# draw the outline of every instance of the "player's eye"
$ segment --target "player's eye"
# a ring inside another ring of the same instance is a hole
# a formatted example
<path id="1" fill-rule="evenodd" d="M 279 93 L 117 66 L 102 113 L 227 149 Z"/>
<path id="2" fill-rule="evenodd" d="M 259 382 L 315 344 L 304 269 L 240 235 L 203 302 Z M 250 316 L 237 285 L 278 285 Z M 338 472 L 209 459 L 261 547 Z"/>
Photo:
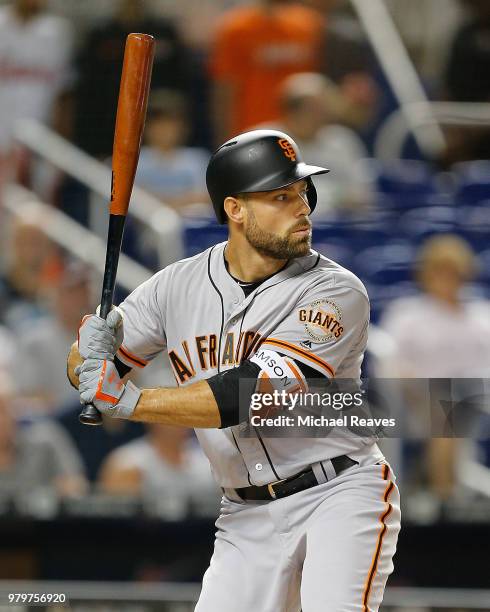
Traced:
<path id="1" fill-rule="evenodd" d="M 288 198 L 288 194 L 284 193 L 282 194 L 278 194 L 275 198 L 276 200 L 281 201 L 286 201 Z"/>

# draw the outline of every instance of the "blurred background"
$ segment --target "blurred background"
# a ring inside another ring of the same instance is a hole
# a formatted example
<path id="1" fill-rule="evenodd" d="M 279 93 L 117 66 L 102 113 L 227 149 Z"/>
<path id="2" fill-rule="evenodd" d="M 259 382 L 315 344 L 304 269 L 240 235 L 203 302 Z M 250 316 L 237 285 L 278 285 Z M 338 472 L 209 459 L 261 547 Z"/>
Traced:
<path id="1" fill-rule="evenodd" d="M 82 316 L 98 305 L 104 261 L 113 131 L 125 37 L 132 31 L 154 34 L 156 52 L 147 122 L 118 275 L 117 302 L 158 269 L 226 238 L 226 230 L 215 223 L 205 189 L 205 168 L 212 149 L 234 133 L 263 125 L 285 130 L 300 144 L 306 161 L 332 168 L 331 175 L 315 178 L 320 200 L 314 215 L 314 249 L 353 270 L 366 285 L 371 299 L 372 323 L 363 374 L 400 381 L 390 402 L 409 424 L 410 435 L 380 442 L 399 477 L 404 523 L 383 610 L 412 612 L 490 610 L 488 549 L 490 544 L 490 422 L 488 394 L 471 437 L 428 437 L 420 428 L 424 379 L 489 379 L 490 365 L 490 0 L 184 0 L 12 0 L 0 3 L 0 610 L 30 610 L 28 603 L 8 607 L 8 592 L 65 593 L 73 610 L 119 610 L 185 612 L 192 610 L 211 552 L 220 496 L 191 430 L 110 421 L 95 430 L 78 425 L 79 397 L 65 379 L 65 360 Z M 147 386 L 174 384 L 164 355 L 141 374 L 138 383 Z"/>

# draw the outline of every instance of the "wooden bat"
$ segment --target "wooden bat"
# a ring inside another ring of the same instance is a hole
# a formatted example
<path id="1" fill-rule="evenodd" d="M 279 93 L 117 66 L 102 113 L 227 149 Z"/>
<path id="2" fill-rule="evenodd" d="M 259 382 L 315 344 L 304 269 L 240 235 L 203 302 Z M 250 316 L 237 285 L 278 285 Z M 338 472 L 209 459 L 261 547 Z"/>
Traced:
<path id="1" fill-rule="evenodd" d="M 119 256 L 125 221 L 128 209 L 138 161 L 146 113 L 154 52 L 154 39 L 150 34 L 132 33 L 127 36 L 124 56 L 117 110 L 113 148 L 111 198 L 109 208 L 110 212 L 105 267 L 101 300 L 100 317 L 106 318 L 112 306 Z M 79 415 L 80 422 L 87 425 L 98 425 L 102 423 L 101 414 L 93 405 L 87 404 Z"/>

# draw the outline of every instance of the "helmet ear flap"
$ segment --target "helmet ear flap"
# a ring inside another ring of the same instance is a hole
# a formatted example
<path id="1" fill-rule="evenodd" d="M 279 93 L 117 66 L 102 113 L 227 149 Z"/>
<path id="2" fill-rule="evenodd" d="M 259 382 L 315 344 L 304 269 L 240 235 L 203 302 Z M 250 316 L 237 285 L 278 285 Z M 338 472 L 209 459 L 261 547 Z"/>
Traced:
<path id="1" fill-rule="evenodd" d="M 305 180 L 307 180 L 307 188 L 308 204 L 310 208 L 310 211 L 313 212 L 316 206 L 317 202 L 317 192 L 311 177 L 309 177 Z"/>

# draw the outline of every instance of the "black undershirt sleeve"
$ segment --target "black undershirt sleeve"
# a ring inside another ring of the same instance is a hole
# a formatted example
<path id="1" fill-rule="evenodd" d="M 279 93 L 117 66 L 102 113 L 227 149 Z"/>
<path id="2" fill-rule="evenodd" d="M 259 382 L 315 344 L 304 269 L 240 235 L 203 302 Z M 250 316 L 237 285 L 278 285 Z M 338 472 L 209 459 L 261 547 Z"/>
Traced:
<path id="1" fill-rule="evenodd" d="M 119 360 L 117 356 L 115 356 L 114 359 L 114 364 L 119 375 L 121 379 L 132 370 L 132 369 L 121 361 Z"/>
<path id="2" fill-rule="evenodd" d="M 207 381 L 213 393 L 220 413 L 221 421 L 221 429 L 236 425 L 248 419 L 248 409 L 241 414 L 240 407 L 240 399 L 248 406 L 254 392 L 258 376 L 261 370 L 258 365 L 246 359 L 240 366 L 212 376 Z"/>
<path id="3" fill-rule="evenodd" d="M 261 370 L 260 366 L 246 359 L 240 366 L 212 376 L 207 381 L 214 395 L 221 417 L 221 428 L 226 428 L 247 420 L 249 416 L 248 410 L 240 410 L 240 405 L 248 407 L 255 391 L 257 379 Z M 325 376 L 313 368 L 298 361 L 293 360 L 307 380 L 312 382 L 322 380 L 327 380 Z"/>

